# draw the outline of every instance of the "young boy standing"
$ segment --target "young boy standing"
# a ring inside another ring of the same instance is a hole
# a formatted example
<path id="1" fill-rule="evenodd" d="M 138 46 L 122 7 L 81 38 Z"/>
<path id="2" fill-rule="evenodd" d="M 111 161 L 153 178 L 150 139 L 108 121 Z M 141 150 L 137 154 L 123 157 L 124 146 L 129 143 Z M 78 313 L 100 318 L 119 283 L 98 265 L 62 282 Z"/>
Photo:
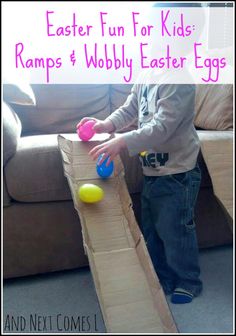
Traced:
<path id="1" fill-rule="evenodd" d="M 194 115 L 195 85 L 182 85 L 170 84 L 156 85 L 136 84 L 124 104 L 103 121 L 98 120 L 94 126 L 94 130 L 98 133 L 118 131 L 138 119 L 138 129 L 123 134 L 119 136 L 93 148 L 89 154 L 96 160 L 99 155 L 104 153 L 103 160 L 109 156 L 108 164 L 123 148 L 127 147 L 130 157 L 139 153 L 143 169 L 144 181 L 142 196 L 142 231 L 149 253 L 163 289 L 166 295 L 172 294 L 171 299 L 172 303 L 188 303 L 202 291 L 202 283 L 199 278 L 200 272 L 198 260 L 198 249 L 194 219 L 194 208 L 200 185 L 201 175 L 197 162 L 197 158 L 199 150 L 199 140 L 193 124 Z M 78 126 L 82 124 L 90 118 L 83 118 Z"/>

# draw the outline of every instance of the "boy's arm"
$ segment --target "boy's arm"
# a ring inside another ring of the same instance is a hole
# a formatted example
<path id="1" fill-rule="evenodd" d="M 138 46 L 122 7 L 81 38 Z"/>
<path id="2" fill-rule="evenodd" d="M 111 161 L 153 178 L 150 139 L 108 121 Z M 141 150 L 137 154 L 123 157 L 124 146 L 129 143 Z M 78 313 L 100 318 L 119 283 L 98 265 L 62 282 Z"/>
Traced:
<path id="1" fill-rule="evenodd" d="M 130 94 L 127 98 L 124 104 L 116 110 L 108 117 L 107 116 L 106 121 L 109 120 L 112 122 L 115 128 L 115 131 L 118 131 L 132 123 L 134 120 L 138 118 L 138 104 L 137 91 L 137 87 L 138 86 L 134 85 L 131 90 Z"/>
<path id="2" fill-rule="evenodd" d="M 171 84 L 167 85 L 159 85 L 159 95 L 155 112 L 154 113 L 154 118 L 140 129 L 128 132 L 122 135 L 128 149 L 130 156 L 135 155 L 142 151 L 144 151 L 165 143 L 169 140 L 185 117 L 192 117 L 194 108 L 195 94 L 195 85 L 184 85 Z"/>

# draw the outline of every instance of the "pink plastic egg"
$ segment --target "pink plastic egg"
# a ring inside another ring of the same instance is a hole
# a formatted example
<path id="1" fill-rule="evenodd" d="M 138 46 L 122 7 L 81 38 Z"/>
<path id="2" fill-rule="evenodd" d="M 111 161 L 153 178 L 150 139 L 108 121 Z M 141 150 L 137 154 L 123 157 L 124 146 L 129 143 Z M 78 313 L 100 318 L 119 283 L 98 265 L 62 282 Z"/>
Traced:
<path id="1" fill-rule="evenodd" d="M 77 129 L 77 133 L 79 137 L 82 141 L 87 141 L 91 139 L 94 136 L 95 132 L 93 129 L 93 127 L 96 122 L 95 120 L 90 120 L 86 122 Z"/>

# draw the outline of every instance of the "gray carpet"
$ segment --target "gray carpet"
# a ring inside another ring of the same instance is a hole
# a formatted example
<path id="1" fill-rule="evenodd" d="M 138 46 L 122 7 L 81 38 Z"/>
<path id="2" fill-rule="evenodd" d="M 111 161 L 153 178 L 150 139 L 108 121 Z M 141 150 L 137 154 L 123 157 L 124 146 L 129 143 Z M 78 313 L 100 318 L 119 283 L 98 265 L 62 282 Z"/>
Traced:
<path id="1" fill-rule="evenodd" d="M 3 328 L 4 332 L 17 332 L 76 333 L 90 333 L 94 332 L 105 333 L 105 328 L 89 268 L 75 270 L 5 281 L 3 293 Z M 233 333 L 233 247 L 225 247 L 202 250 L 200 254 L 200 260 L 204 290 L 201 296 L 195 299 L 191 304 L 181 305 L 173 305 L 167 300 L 180 333 Z"/>

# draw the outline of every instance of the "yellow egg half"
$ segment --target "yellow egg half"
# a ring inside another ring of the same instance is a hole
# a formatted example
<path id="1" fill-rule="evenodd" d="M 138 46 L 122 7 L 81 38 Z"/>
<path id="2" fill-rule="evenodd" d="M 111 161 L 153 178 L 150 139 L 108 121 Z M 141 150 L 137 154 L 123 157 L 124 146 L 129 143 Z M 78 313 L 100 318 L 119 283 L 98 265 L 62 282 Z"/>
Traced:
<path id="1" fill-rule="evenodd" d="M 103 199 L 104 195 L 104 193 L 103 189 L 94 184 L 89 184 L 83 184 L 77 191 L 77 196 L 82 202 L 89 203 L 94 203 L 98 202 Z"/>

